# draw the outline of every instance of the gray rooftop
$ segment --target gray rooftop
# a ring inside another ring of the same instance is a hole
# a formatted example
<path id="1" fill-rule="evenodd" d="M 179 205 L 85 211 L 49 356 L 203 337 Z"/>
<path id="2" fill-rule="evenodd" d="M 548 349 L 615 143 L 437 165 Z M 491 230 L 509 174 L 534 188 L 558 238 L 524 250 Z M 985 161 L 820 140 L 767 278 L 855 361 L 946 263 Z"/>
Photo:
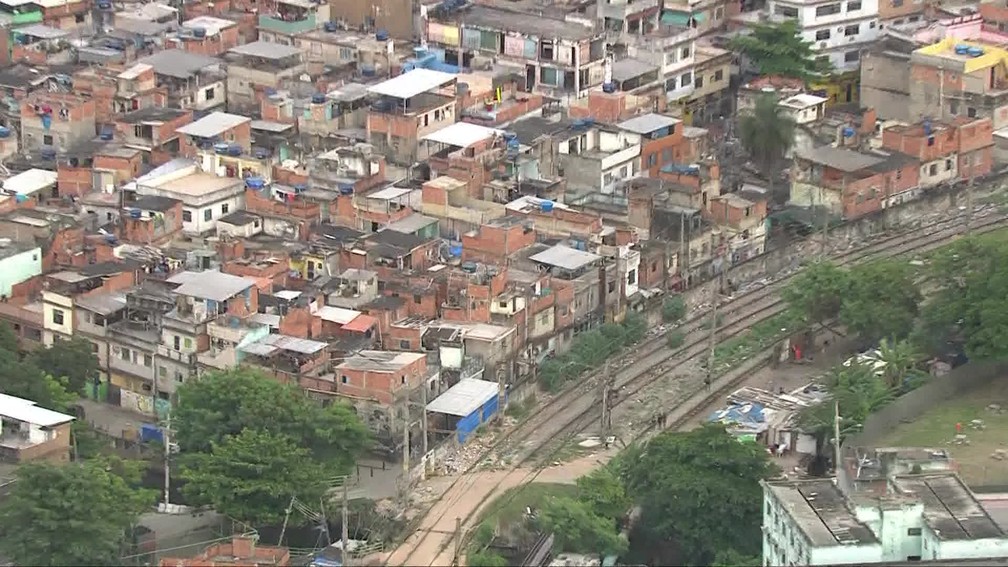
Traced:
<path id="1" fill-rule="evenodd" d="M 655 72 L 658 70 L 657 66 L 651 64 L 637 59 L 629 58 L 625 58 L 613 63 L 612 68 L 612 76 L 614 81 L 621 82 L 638 77 L 649 72 Z"/>
<path id="2" fill-rule="evenodd" d="M 466 27 L 476 27 L 491 30 L 519 32 L 543 39 L 588 39 L 596 35 L 592 29 L 586 26 L 556 18 L 542 17 L 535 17 L 528 14 L 490 7 L 477 5 L 458 13 L 459 17 L 465 22 Z"/>
<path id="3" fill-rule="evenodd" d="M 190 53 L 175 49 L 161 51 L 137 61 L 138 63 L 151 65 L 155 73 L 181 79 L 189 78 L 207 68 L 220 64 L 218 59 L 202 55 Z"/>
<path id="4" fill-rule="evenodd" d="M 649 114 L 640 115 L 617 124 L 618 128 L 642 135 L 649 134 L 657 130 L 673 126 L 681 122 L 679 119 L 655 113 L 647 113 Z"/>
<path id="5" fill-rule="evenodd" d="M 198 272 L 184 271 L 166 280 L 170 283 L 182 284 L 174 290 L 176 294 L 216 301 L 225 301 L 254 286 L 254 282 L 248 279 L 216 271 L 208 271 Z"/>
<path id="6" fill-rule="evenodd" d="M 75 299 L 75 304 L 79 307 L 99 314 L 105 316 L 125 308 L 126 306 L 126 298 L 124 293 L 117 292 L 94 295 L 82 295 Z"/>
<path id="7" fill-rule="evenodd" d="M 338 365 L 336 369 L 343 369 L 387 373 L 397 372 L 418 360 L 426 357 L 424 353 L 382 351 L 366 350 L 348 358 L 342 363 Z"/>
<path id="8" fill-rule="evenodd" d="M 63 38 L 69 35 L 66 31 L 42 24 L 34 24 L 17 28 L 12 31 L 16 34 L 25 35 L 42 39 L 58 39 Z"/>
<path id="9" fill-rule="evenodd" d="M 579 250 L 562 245 L 557 245 L 529 257 L 531 261 L 548 265 L 570 271 L 574 271 L 585 267 L 602 258 L 592 253 Z"/>
<path id="10" fill-rule="evenodd" d="M 924 504 L 924 521 L 940 540 L 968 540 L 998 538 L 1005 538 L 1006 534 L 993 520 L 980 504 L 972 493 L 955 473 L 944 473 L 940 474 L 916 475 L 895 478 L 892 482 L 895 488 L 906 494 L 912 494 Z"/>
<path id="11" fill-rule="evenodd" d="M 873 544 L 878 541 L 869 528 L 859 521 L 849 508 L 842 493 L 829 478 L 803 481 L 766 482 L 765 486 L 792 518 L 794 524 L 798 526 L 814 547 L 830 547 L 842 545 Z"/>
<path id="12" fill-rule="evenodd" d="M 884 158 L 868 155 L 847 149 L 824 146 L 810 150 L 796 152 L 796 157 L 821 165 L 829 167 L 848 173 L 857 172 L 881 163 Z"/>
<path id="13" fill-rule="evenodd" d="M 300 54 L 301 50 L 297 48 L 270 42 L 262 41 L 257 41 L 242 45 L 233 48 L 228 52 L 243 56 L 260 58 L 274 60 L 280 60 Z"/>
<path id="14" fill-rule="evenodd" d="M 430 225 L 439 222 L 434 218 L 428 217 L 418 213 L 415 213 L 411 215 L 393 223 L 389 224 L 386 228 L 397 232 L 408 234 L 412 234 L 421 230 Z"/>
<path id="15" fill-rule="evenodd" d="M 278 334 L 270 334 L 257 341 L 241 347 L 244 352 L 260 356 L 270 356 L 276 353 L 284 350 L 304 354 L 313 354 L 319 352 L 328 346 L 327 343 Z"/>

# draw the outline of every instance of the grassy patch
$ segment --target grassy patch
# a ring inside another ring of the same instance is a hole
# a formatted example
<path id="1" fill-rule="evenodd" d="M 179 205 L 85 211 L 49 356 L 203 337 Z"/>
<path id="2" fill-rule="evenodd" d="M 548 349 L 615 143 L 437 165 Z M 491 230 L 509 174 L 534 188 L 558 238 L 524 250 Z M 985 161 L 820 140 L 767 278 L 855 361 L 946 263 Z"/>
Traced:
<path id="1" fill-rule="evenodd" d="M 481 523 L 488 523 L 492 526 L 501 526 L 514 524 L 523 521 L 526 508 L 537 510 L 542 508 L 543 504 L 552 498 L 561 497 L 576 497 L 577 487 L 572 484 L 546 483 L 531 483 L 508 490 L 489 505 L 481 516 Z"/>
<path id="2" fill-rule="evenodd" d="M 534 394 L 527 397 L 520 402 L 511 404 L 510 403 L 506 411 L 506 415 L 520 421 L 526 417 L 536 408 L 537 400 Z"/>
<path id="3" fill-rule="evenodd" d="M 790 312 L 786 311 L 754 326 L 747 331 L 719 344 L 714 351 L 714 372 L 719 374 L 727 371 L 756 354 L 770 347 L 796 330 L 801 323 L 800 319 Z"/>
<path id="4" fill-rule="evenodd" d="M 991 458 L 991 454 L 1000 449 L 1008 449 L 1008 438 L 1004 433 L 1008 428 L 1008 413 L 998 413 L 985 409 L 991 404 L 997 404 L 1008 410 L 1008 383 L 999 379 L 979 388 L 940 402 L 932 409 L 916 417 L 913 421 L 900 424 L 875 444 L 879 446 L 899 446 L 945 448 L 960 467 L 960 473 L 969 486 L 1008 485 L 1008 460 L 1000 461 Z M 963 432 L 970 442 L 969 446 L 950 443 L 956 435 L 956 423 L 963 424 Z M 973 419 L 984 420 L 985 430 L 973 430 L 969 425 Z"/>

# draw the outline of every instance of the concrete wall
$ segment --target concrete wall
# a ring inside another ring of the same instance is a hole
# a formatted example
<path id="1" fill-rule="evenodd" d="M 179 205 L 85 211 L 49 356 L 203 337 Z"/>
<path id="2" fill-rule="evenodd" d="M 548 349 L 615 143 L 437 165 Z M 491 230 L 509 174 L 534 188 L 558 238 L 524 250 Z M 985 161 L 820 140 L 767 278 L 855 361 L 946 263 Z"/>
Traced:
<path id="1" fill-rule="evenodd" d="M 876 109 L 879 118 L 887 120 L 910 121 L 909 95 L 910 67 L 909 55 L 901 54 L 888 51 L 867 51 L 862 54 L 861 73 L 861 103 L 863 107 Z"/>

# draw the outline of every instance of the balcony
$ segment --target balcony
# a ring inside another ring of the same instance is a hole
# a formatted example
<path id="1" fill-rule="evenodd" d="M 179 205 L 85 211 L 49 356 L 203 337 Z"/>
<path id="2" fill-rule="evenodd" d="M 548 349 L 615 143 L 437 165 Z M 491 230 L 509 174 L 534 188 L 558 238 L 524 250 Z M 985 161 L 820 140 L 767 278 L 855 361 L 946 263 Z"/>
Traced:
<path id="1" fill-rule="evenodd" d="M 315 14 L 308 14 L 305 19 L 293 20 L 285 20 L 265 15 L 259 15 L 258 20 L 258 27 L 262 29 L 275 32 L 289 35 L 293 35 L 313 30 L 317 27 Z"/>
<path id="2" fill-rule="evenodd" d="M 158 345 L 157 350 L 157 355 L 164 358 L 182 363 L 191 366 L 195 365 L 197 357 L 196 353 L 188 353 L 174 350 L 165 345 Z"/>

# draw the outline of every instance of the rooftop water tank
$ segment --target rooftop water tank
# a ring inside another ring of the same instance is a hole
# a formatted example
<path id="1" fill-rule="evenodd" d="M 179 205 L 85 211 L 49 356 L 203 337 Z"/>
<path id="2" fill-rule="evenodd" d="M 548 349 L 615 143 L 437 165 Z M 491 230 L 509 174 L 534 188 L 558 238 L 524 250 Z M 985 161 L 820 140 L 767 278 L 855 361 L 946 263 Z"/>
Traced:
<path id="1" fill-rule="evenodd" d="M 462 255 L 463 249 L 462 245 L 451 245 L 449 248 L 449 255 L 452 257 L 459 257 Z"/>
<path id="2" fill-rule="evenodd" d="M 225 142 L 214 143 L 212 147 L 217 154 L 225 154 L 228 152 L 230 145 Z"/>
<path id="3" fill-rule="evenodd" d="M 228 155 L 235 157 L 240 156 L 243 150 L 241 146 L 237 144 L 232 144 L 228 146 L 227 151 Z"/>
<path id="4" fill-rule="evenodd" d="M 615 83 L 611 82 L 606 82 L 608 83 L 603 83 L 602 88 L 604 93 L 611 94 L 616 92 L 616 87 Z"/>
<path id="5" fill-rule="evenodd" d="M 978 57 L 984 55 L 984 49 L 977 47 L 970 47 L 967 52 L 970 57 Z"/>
<path id="6" fill-rule="evenodd" d="M 460 267 L 462 271 L 469 273 L 475 273 L 477 270 L 477 263 L 475 262 L 468 261 L 462 263 Z"/>
<path id="7" fill-rule="evenodd" d="M 850 138 L 855 136 L 856 132 L 854 128 L 848 126 L 843 128 L 842 133 L 844 138 Z"/>
<path id="8" fill-rule="evenodd" d="M 114 137 L 114 131 L 110 128 L 105 128 L 100 132 L 99 138 L 104 141 L 111 141 Z"/>
<path id="9" fill-rule="evenodd" d="M 296 193 L 302 193 L 308 189 L 308 186 L 305 184 L 295 184 L 293 187 Z"/>
<path id="10" fill-rule="evenodd" d="M 958 55 L 967 55 L 969 51 L 970 47 L 969 45 L 961 44 L 957 44 L 954 48 L 954 52 Z"/>
<path id="11" fill-rule="evenodd" d="M 129 210 L 129 214 L 130 218 L 137 219 L 141 218 L 142 214 L 142 210 L 135 208 L 130 208 Z"/>
<path id="12" fill-rule="evenodd" d="M 260 177 L 250 177 L 245 179 L 245 184 L 247 188 L 255 190 L 262 190 L 265 186 L 265 180 Z"/>
<path id="13" fill-rule="evenodd" d="M 10 136 L 11 132 L 12 131 L 8 128 L 4 127 L 0 127 L 0 139 L 7 138 Z"/>
<path id="14" fill-rule="evenodd" d="M 545 200 L 540 203 L 540 208 L 542 212 L 547 212 L 547 213 L 552 211 L 554 207 L 554 202 L 549 200 Z"/>
<path id="15" fill-rule="evenodd" d="M 374 77 L 376 73 L 375 65 L 361 65 L 360 69 L 362 76 L 367 77 Z"/>
<path id="16" fill-rule="evenodd" d="M 311 96 L 311 102 L 314 104 L 322 104 L 326 102 L 326 94 L 316 93 Z"/>
<path id="17" fill-rule="evenodd" d="M 268 87 L 264 89 L 264 94 L 267 96 L 272 96 L 277 95 L 277 91 L 276 89 L 271 87 Z"/>
<path id="18" fill-rule="evenodd" d="M 331 21 L 326 21 L 323 26 L 325 31 L 331 33 L 338 31 L 338 27 L 336 23 Z"/>
<path id="19" fill-rule="evenodd" d="M 338 183 L 338 187 L 340 194 L 345 195 L 352 195 L 354 192 L 354 185 L 351 183 Z"/>
<path id="20" fill-rule="evenodd" d="M 375 35 L 376 40 L 381 41 L 386 41 L 389 39 L 389 35 L 388 31 L 383 29 L 378 29 Z"/>
<path id="21" fill-rule="evenodd" d="M 43 159 L 50 160 L 54 159 L 56 156 L 56 150 L 51 146 L 42 146 L 40 149 L 40 154 Z"/>
<path id="22" fill-rule="evenodd" d="M 254 157 L 257 159 L 265 159 L 269 157 L 269 151 L 265 149 L 260 148 L 256 148 L 253 153 Z"/>
<path id="23" fill-rule="evenodd" d="M 98 8 L 102 10 L 108 10 L 112 9 L 112 2 L 109 0 L 100 0 L 97 4 Z"/>
<path id="24" fill-rule="evenodd" d="M 192 29 L 193 35 L 195 38 L 205 38 L 207 33 L 206 29 L 201 27 L 197 27 Z"/>

